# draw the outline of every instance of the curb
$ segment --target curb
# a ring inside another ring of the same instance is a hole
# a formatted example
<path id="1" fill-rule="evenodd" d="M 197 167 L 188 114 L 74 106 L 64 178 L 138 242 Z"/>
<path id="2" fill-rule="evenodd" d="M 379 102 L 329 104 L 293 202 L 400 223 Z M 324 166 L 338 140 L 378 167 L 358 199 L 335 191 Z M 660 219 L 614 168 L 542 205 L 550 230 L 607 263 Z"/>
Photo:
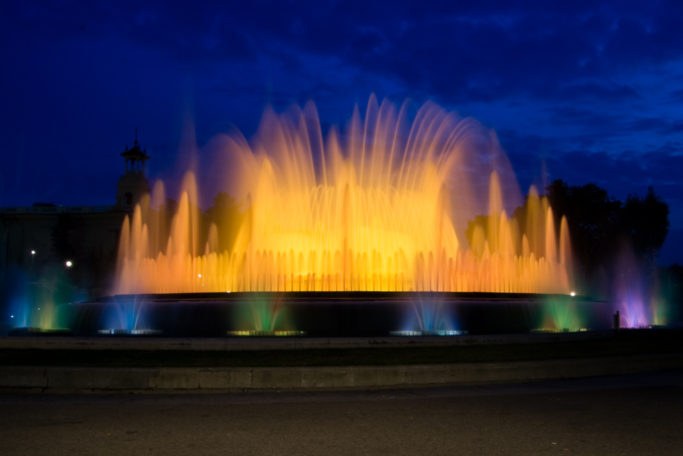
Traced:
<path id="1" fill-rule="evenodd" d="M 302 391 L 462 385 L 533 381 L 627 374 L 683 368 L 683 354 L 669 355 L 631 356 L 602 358 L 486 363 L 378 366 L 291 367 L 144 368 L 0 366 L 0 389 L 14 391 L 39 391 L 48 393 L 71 392 L 199 392 L 283 390 Z"/>
<path id="2" fill-rule="evenodd" d="M 96 337 L 55 336 L 49 337 L 32 336 L 10 337 L 0 337 L 0 349 L 36 349 L 47 350 L 51 349 L 70 350 L 166 350 L 189 351 L 245 351 L 268 350 L 288 350 L 344 348 L 395 347 L 431 347 L 546 343 L 550 342 L 604 340 L 614 337 L 614 331 L 598 331 L 578 333 L 552 333 L 485 335 L 463 335 L 455 337 L 429 336 L 403 337 L 334 337 L 274 338 L 270 337 L 226 338 L 217 338 L 119 337 L 100 336 Z"/>

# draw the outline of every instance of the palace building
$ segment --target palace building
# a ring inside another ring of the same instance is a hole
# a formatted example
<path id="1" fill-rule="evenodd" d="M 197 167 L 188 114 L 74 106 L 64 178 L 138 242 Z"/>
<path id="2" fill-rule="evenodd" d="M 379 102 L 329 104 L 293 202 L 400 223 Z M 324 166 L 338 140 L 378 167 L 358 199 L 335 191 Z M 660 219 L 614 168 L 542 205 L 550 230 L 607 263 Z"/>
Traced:
<path id="1" fill-rule="evenodd" d="M 115 263 L 120 232 L 124 217 L 131 212 L 139 199 L 149 191 L 149 182 L 145 174 L 145 165 L 149 157 L 139 144 L 137 136 L 132 147 L 126 147 L 121 155 L 124 159 L 125 169 L 119 180 L 114 204 L 105 206 L 63 206 L 52 203 L 36 203 L 28 207 L 0 207 L 0 284 L 10 279 L 14 271 L 27 271 L 39 275 L 41 270 L 51 267 L 68 267 L 74 282 L 93 295 L 106 293 Z"/>

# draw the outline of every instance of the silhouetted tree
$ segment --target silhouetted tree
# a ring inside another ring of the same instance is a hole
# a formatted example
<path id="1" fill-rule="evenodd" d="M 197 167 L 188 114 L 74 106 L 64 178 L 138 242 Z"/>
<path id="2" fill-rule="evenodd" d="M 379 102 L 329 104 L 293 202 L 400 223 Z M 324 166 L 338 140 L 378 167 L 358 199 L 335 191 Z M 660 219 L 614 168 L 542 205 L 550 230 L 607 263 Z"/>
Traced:
<path id="1" fill-rule="evenodd" d="M 622 216 L 622 203 L 608 195 L 607 191 L 592 183 L 581 186 L 570 186 L 562 180 L 555 180 L 546 188 L 547 196 L 556 218 L 566 216 L 569 225 L 574 255 L 583 269 L 586 275 L 590 275 L 603 265 L 612 261 L 619 247 L 620 228 Z"/>
<path id="2" fill-rule="evenodd" d="M 610 197 L 605 190 L 592 183 L 581 186 L 571 186 L 560 180 L 556 180 L 545 189 L 556 218 L 566 215 L 570 229 L 573 251 L 579 267 L 578 272 L 589 289 L 598 290 L 604 285 L 599 283 L 600 277 L 608 279 L 624 246 L 628 246 L 640 266 L 654 274 L 656 256 L 664 241 L 668 232 L 668 207 L 650 186 L 646 196 L 642 198 L 636 195 L 629 195 L 625 203 Z"/>
<path id="3" fill-rule="evenodd" d="M 643 261 L 653 262 L 658 251 L 664 242 L 669 231 L 669 222 L 668 218 L 669 210 L 668 205 L 656 194 L 650 185 L 647 194 L 643 199 L 636 195 L 629 195 L 622 211 L 621 224 L 622 232 L 626 234 L 636 255 Z"/>
<path id="4" fill-rule="evenodd" d="M 669 225 L 667 204 L 650 187 L 645 197 L 630 194 L 625 203 L 610 196 L 607 191 L 592 183 L 580 186 L 571 186 L 561 180 L 556 180 L 546 187 L 546 197 L 555 217 L 555 226 L 559 228 L 561 217 L 567 216 L 576 268 L 576 278 L 585 292 L 599 295 L 607 290 L 619 258 L 628 251 L 645 274 L 655 275 L 655 259 L 668 234 Z M 466 233 L 470 246 L 475 248 L 482 242 L 475 242 L 475 236 L 487 237 L 490 215 L 479 215 L 469 222 Z M 515 208 L 510 224 L 528 235 L 539 227 L 526 227 L 531 199 L 527 198 L 522 206 Z M 518 252 L 521 246 L 515 245 Z"/>
<path id="5" fill-rule="evenodd" d="M 547 187 L 547 195 L 556 216 L 566 215 L 570 228 L 574 250 L 582 265 L 590 269 L 602 263 L 611 261 L 618 250 L 620 242 L 625 241 L 629 243 L 639 261 L 644 262 L 652 262 L 668 234 L 669 222 L 668 218 L 669 210 L 667 205 L 650 187 L 646 196 L 642 198 L 636 195 L 629 195 L 625 204 L 609 196 L 605 190 L 592 183 L 581 186 L 570 186 L 560 180 L 556 180 Z"/>

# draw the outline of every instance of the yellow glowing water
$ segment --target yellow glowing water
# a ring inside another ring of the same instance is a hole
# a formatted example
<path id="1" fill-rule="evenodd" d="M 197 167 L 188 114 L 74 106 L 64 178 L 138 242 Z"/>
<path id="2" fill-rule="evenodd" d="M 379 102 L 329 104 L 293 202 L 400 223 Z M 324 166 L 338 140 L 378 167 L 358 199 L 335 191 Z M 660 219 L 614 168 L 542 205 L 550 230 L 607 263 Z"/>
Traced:
<path id="1" fill-rule="evenodd" d="M 235 134 L 224 141 L 231 168 L 231 187 L 248 209 L 231 249 L 218 251 L 221 234 L 213 224 L 202 228 L 197 203 L 197 184 L 191 172 L 186 177 L 175 214 L 169 225 L 152 208 L 164 198 L 163 187 L 157 186 L 151 198 L 146 198 L 124 222 L 119 250 L 116 293 L 220 292 L 232 291 L 462 291 L 568 293 L 571 289 L 571 247 L 565 218 L 557 230 L 551 207 L 532 187 L 524 220 L 509 217 L 505 211 L 516 183 L 508 163 L 490 132 L 482 137 L 483 128 L 470 119 L 461 119 L 429 103 L 421 108 L 408 126 L 408 104 L 398 108 L 387 102 L 378 103 L 372 97 L 364 119 L 356 112 L 343 136 L 333 129 L 323 138 L 315 109 L 311 103 L 304 110 L 280 116 L 266 111 L 257 137 L 250 143 Z M 480 223 L 469 226 L 466 236 L 464 226 L 477 214 L 488 214 Z"/>

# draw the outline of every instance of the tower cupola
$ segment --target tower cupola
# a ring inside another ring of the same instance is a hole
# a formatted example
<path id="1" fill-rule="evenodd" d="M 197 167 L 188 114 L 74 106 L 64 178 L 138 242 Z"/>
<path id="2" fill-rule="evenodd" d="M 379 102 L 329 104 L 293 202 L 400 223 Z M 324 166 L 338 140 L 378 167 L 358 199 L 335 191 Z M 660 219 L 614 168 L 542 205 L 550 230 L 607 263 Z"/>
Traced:
<path id="1" fill-rule="evenodd" d="M 134 144 L 129 149 L 127 146 L 121 154 L 125 161 L 125 169 L 124 174 L 120 177 L 118 185 L 117 202 L 117 207 L 129 211 L 133 209 L 142 196 L 150 191 L 149 183 L 145 175 L 145 166 L 150 157 L 147 155 L 146 150 L 142 149 L 138 140 L 138 133 L 136 127 Z"/>

